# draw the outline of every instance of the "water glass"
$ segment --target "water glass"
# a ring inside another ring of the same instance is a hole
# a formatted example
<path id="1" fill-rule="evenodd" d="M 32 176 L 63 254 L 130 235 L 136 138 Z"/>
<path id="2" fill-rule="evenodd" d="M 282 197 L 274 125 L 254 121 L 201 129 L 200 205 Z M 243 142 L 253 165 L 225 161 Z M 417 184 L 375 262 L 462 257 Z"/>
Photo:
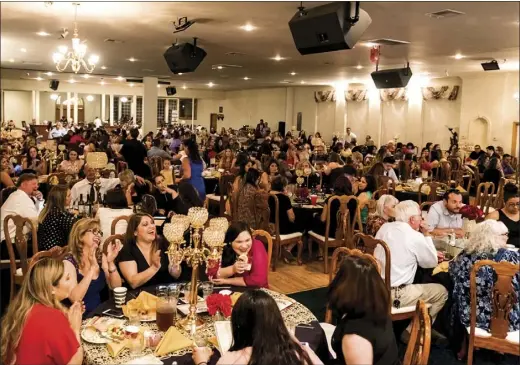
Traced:
<path id="1" fill-rule="evenodd" d="M 214 285 L 213 283 L 208 281 L 201 284 L 202 291 L 203 295 L 204 300 L 205 299 L 210 295 L 213 293 Z"/>
<path id="2" fill-rule="evenodd" d="M 140 319 L 139 310 L 136 308 L 129 308 L 128 313 L 128 325 L 131 326 L 140 326 Z"/>
<path id="3" fill-rule="evenodd" d="M 184 285 L 182 284 L 169 284 L 167 288 L 169 299 L 170 297 L 170 301 L 175 301 L 175 304 L 179 298 L 180 294 L 183 289 Z"/>

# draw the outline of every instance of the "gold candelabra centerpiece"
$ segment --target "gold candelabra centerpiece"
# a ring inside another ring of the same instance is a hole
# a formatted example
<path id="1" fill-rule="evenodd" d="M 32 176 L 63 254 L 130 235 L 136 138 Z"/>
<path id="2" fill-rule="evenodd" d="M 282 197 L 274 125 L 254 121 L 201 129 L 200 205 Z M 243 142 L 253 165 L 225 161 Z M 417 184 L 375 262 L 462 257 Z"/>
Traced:
<path id="1" fill-rule="evenodd" d="M 104 152 L 89 152 L 86 157 L 86 163 L 88 167 L 94 169 L 96 172 L 94 186 L 96 190 L 97 198 L 98 203 L 100 199 L 101 177 L 100 170 L 105 169 L 108 164 L 108 155 Z"/>
<path id="2" fill-rule="evenodd" d="M 208 219 L 208 213 L 207 209 L 199 207 L 193 207 L 188 210 L 188 215 L 174 215 L 170 223 L 164 225 L 163 234 L 170 243 L 169 247 L 167 252 L 170 264 L 177 265 L 184 261 L 192 268 L 191 285 L 191 289 L 189 301 L 190 305 L 189 314 L 177 324 L 193 335 L 202 324 L 196 313 L 197 309 L 197 291 L 199 271 L 199 266 L 204 263 L 210 268 L 214 268 L 220 264 L 224 244 L 225 234 L 228 226 L 226 218 L 216 218 L 211 220 L 209 226 L 203 229 Z M 190 245 L 186 244 L 184 237 L 186 230 L 190 230 Z"/>

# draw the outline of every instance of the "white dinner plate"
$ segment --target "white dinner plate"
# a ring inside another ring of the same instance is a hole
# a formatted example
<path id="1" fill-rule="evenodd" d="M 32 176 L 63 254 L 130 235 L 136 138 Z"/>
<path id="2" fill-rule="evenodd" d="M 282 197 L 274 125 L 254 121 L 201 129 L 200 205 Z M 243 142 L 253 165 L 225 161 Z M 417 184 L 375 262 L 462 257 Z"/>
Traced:
<path id="1" fill-rule="evenodd" d="M 110 342 L 111 341 L 107 338 L 102 336 L 100 332 L 94 329 L 89 327 L 82 330 L 81 334 L 81 338 L 85 341 L 89 343 L 96 344 L 106 344 Z"/>

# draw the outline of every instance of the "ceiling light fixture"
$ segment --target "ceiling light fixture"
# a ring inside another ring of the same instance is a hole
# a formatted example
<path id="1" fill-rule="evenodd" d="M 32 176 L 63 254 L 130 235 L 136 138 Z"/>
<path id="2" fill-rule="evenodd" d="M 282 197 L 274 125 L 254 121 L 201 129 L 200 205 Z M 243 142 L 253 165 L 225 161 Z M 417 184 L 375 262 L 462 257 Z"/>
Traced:
<path id="1" fill-rule="evenodd" d="M 134 83 L 130 83 L 129 85 L 130 87 L 134 87 Z"/>
<path id="2" fill-rule="evenodd" d="M 42 36 L 50 36 L 50 33 L 48 33 L 44 31 L 41 31 L 37 33 L 37 35 Z"/>
<path id="3" fill-rule="evenodd" d="M 59 96 L 58 94 L 51 94 L 50 97 L 51 100 L 57 100 Z"/>
<path id="4" fill-rule="evenodd" d="M 100 83 L 100 85 L 105 85 L 105 81 L 103 79 Z"/>
<path id="5" fill-rule="evenodd" d="M 134 58 L 132 57 L 128 59 L 128 61 L 133 62 L 138 61 Z"/>
<path id="6" fill-rule="evenodd" d="M 78 32 L 77 21 L 77 11 L 78 3 L 72 3 L 75 7 L 74 32 L 72 39 L 72 50 L 68 51 L 67 47 L 59 47 L 59 52 L 55 52 L 53 55 L 53 60 L 56 66 L 56 68 L 59 72 L 63 72 L 70 64 L 73 71 L 77 74 L 82 66 L 87 73 L 92 73 L 99 59 L 98 55 L 92 55 L 89 57 L 87 62 L 85 62 L 84 57 L 86 56 L 87 48 L 85 41 L 81 42 Z"/>
<path id="7" fill-rule="evenodd" d="M 250 78 L 246 76 L 247 77 L 242 78 L 247 81 L 247 80 L 251 79 Z"/>
<path id="8" fill-rule="evenodd" d="M 72 84 L 76 82 L 74 79 L 69 79 L 68 82 Z"/>
<path id="9" fill-rule="evenodd" d="M 209 87 L 213 87 L 215 85 L 211 82 L 210 82 L 206 85 Z"/>
<path id="10" fill-rule="evenodd" d="M 184 85 L 181 87 L 185 90 L 187 88 L 186 85 Z"/>
<path id="11" fill-rule="evenodd" d="M 88 95 L 86 98 L 86 99 L 88 102 L 92 102 L 94 99 L 95 98 L 91 95 Z"/>
<path id="12" fill-rule="evenodd" d="M 46 72 L 45 74 L 48 76 L 52 76 L 54 74 L 51 72 Z"/>
<path id="13" fill-rule="evenodd" d="M 183 73 L 178 73 L 179 76 L 183 75 Z"/>
<path id="14" fill-rule="evenodd" d="M 26 48 L 21 48 L 20 51 L 24 53 L 28 52 L 27 51 Z"/>
<path id="15" fill-rule="evenodd" d="M 14 59 L 10 59 L 9 62 L 13 63 L 16 61 Z"/>
<path id="16" fill-rule="evenodd" d="M 82 77 L 86 79 L 90 78 L 90 75 L 86 74 L 85 73 Z"/>
<path id="17" fill-rule="evenodd" d="M 366 43 L 362 43 L 362 45 L 369 48 L 376 47 L 377 45 L 376 43 L 368 42 L 364 42 Z"/>
<path id="18" fill-rule="evenodd" d="M 453 57 L 457 60 L 461 60 L 460 59 L 464 58 L 464 56 L 462 54 L 458 53 Z"/>
<path id="19" fill-rule="evenodd" d="M 296 72 L 291 72 L 290 74 L 291 76 L 295 76 L 296 74 Z"/>
<path id="20" fill-rule="evenodd" d="M 301 84 L 305 84 L 305 81 L 301 81 Z"/>
<path id="21" fill-rule="evenodd" d="M 107 67 L 105 66 L 101 66 L 102 71 L 103 70 L 107 69 Z"/>
<path id="22" fill-rule="evenodd" d="M 217 66 L 217 69 L 222 70 L 223 68 L 223 66 L 219 66 L 221 65 Z"/>
<path id="23" fill-rule="evenodd" d="M 255 30 L 256 28 L 255 26 L 249 23 L 246 24 L 240 27 L 243 30 L 249 32 Z"/>
<path id="24" fill-rule="evenodd" d="M 356 69 L 358 69 L 358 70 L 363 68 L 363 66 L 362 65 L 358 65 L 357 64 Z"/>
<path id="25" fill-rule="evenodd" d="M 123 81 L 125 79 L 121 76 L 118 76 L 116 79 L 119 81 Z"/>
<path id="26" fill-rule="evenodd" d="M 281 55 L 276 55 L 276 56 L 271 58 L 272 60 L 279 61 L 286 59 L 280 56 Z"/>
<path id="27" fill-rule="evenodd" d="M 160 84 L 157 84 L 157 88 L 160 88 Z"/>
<path id="28" fill-rule="evenodd" d="M 120 97 L 122 98 L 120 99 L 122 103 L 124 103 L 128 102 L 128 98 L 123 96 L 124 97 Z"/>
<path id="29" fill-rule="evenodd" d="M 35 80 L 40 81 L 42 81 L 44 79 L 40 77 L 36 77 Z"/>

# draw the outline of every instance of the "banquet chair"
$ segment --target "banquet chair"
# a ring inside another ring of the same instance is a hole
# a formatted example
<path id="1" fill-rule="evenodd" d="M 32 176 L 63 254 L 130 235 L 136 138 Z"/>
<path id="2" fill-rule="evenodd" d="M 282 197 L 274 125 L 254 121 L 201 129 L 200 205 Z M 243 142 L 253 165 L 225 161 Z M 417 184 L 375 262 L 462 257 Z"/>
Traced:
<path id="1" fill-rule="evenodd" d="M 372 256 L 364 253 L 359 250 L 355 249 L 351 249 L 344 247 L 339 247 L 334 250 L 332 257 L 332 269 L 329 275 L 329 285 L 333 280 L 345 256 L 357 256 L 365 259 L 371 262 L 376 266 L 379 273 L 380 271 L 380 266 L 376 259 Z M 336 354 L 331 345 L 332 336 L 336 327 L 332 323 L 332 311 L 327 304 L 325 315 L 325 322 L 321 323 L 320 324 L 325 334 L 330 353 L 331 353 L 334 359 L 336 359 Z"/>
<path id="2" fill-rule="evenodd" d="M 29 264 L 29 268 L 33 266 L 36 262 L 43 258 L 47 257 L 52 258 L 59 260 L 62 260 L 66 254 L 67 249 L 66 245 L 65 247 L 53 246 L 50 250 L 46 250 L 40 251 L 33 255 L 31 259 Z"/>
<path id="3" fill-rule="evenodd" d="M 116 227 L 119 221 L 124 220 L 128 223 L 131 217 L 130 215 L 121 215 L 123 216 L 119 216 L 114 219 L 111 224 L 111 235 L 117 234 L 116 233 Z"/>
<path id="4" fill-rule="evenodd" d="M 28 270 L 28 262 L 30 254 L 28 243 L 28 238 L 26 233 L 24 233 L 24 228 L 28 225 L 30 229 L 32 245 L 32 253 L 34 256 L 38 251 L 37 238 L 37 224 L 28 218 L 17 215 L 8 215 L 4 218 L 3 227 L 5 233 L 5 241 L 8 249 L 10 273 L 11 284 L 10 291 L 10 300 L 13 300 L 16 290 L 16 285 L 21 285 L 24 277 Z M 12 220 L 16 228 L 14 240 L 8 233 L 9 221 Z M 19 261 L 17 258 L 17 253 L 19 257 Z M 17 267 L 18 263 L 20 267 Z"/>
<path id="5" fill-rule="evenodd" d="M 378 189 L 380 188 L 384 188 L 388 190 L 388 194 L 395 196 L 395 184 L 391 177 L 385 176 L 378 176 L 377 179 L 377 185 Z"/>
<path id="6" fill-rule="evenodd" d="M 9 187 L 3 188 L 0 192 L 0 207 L 3 205 L 8 198 L 10 194 L 11 194 L 17 190 L 17 187 L 15 186 L 11 187 Z"/>
<path id="7" fill-rule="evenodd" d="M 219 216 L 224 216 L 226 212 L 226 203 L 230 194 L 232 187 L 233 182 L 235 178 L 235 175 L 230 175 L 222 174 L 219 179 L 218 187 L 219 189 L 219 195 L 213 194 L 206 194 L 206 203 L 209 207 L 211 201 L 217 202 L 219 205 Z"/>
<path id="8" fill-rule="evenodd" d="M 374 192 L 373 195 L 373 200 L 377 201 L 382 195 L 387 194 L 389 193 L 388 189 L 384 188 L 380 188 Z"/>
<path id="9" fill-rule="evenodd" d="M 121 245 L 125 244 L 124 243 L 124 235 L 120 234 L 114 234 L 108 237 L 107 237 L 103 244 L 102 251 L 105 255 L 107 254 L 109 245 L 116 242 L 116 241 L 120 241 Z"/>
<path id="10" fill-rule="evenodd" d="M 398 168 L 401 182 L 402 181 L 406 181 L 410 179 L 411 177 L 411 173 L 410 162 L 408 161 L 400 161 L 398 165 Z"/>
<path id="11" fill-rule="evenodd" d="M 265 244 L 267 244 L 267 255 L 268 259 L 267 264 L 267 271 L 269 272 L 271 265 L 272 256 L 273 248 L 273 242 L 272 237 L 267 231 L 261 230 L 254 230 L 250 235 L 254 238 L 260 237 L 260 241 L 261 241 Z"/>
<path id="12" fill-rule="evenodd" d="M 491 182 L 485 182 L 479 184 L 476 191 L 476 197 L 475 195 L 474 205 L 482 209 L 485 215 L 489 214 L 489 209 L 492 205 L 493 200 L 496 195 L 492 193 L 495 191 L 495 184 Z"/>
<path id="13" fill-rule="evenodd" d="M 499 182 L 499 183 L 498 187 L 496 191 L 495 198 L 492 203 L 492 207 L 497 210 L 503 208 L 505 203 L 504 200 L 504 188 L 506 180 L 503 176 Z"/>
<path id="14" fill-rule="evenodd" d="M 312 246 L 313 242 L 317 243 L 319 247 L 323 247 L 324 271 L 327 275 L 329 269 L 328 265 L 329 257 L 328 249 L 347 246 L 347 236 L 346 234 L 347 224 L 350 220 L 350 215 L 346 201 L 347 196 L 331 196 L 328 201 L 327 206 L 327 213 L 325 225 L 325 236 L 321 235 L 311 230 L 309 234 L 308 242 L 309 258 L 312 259 Z M 339 201 L 340 207 L 336 216 L 337 217 L 331 217 L 331 209 L 333 201 Z M 336 227 L 336 232 L 330 232 L 330 224 L 332 219 L 336 219 L 337 224 Z"/>
<path id="15" fill-rule="evenodd" d="M 276 272 L 276 267 L 278 260 L 281 255 L 282 251 L 282 246 L 293 244 L 297 244 L 298 248 L 297 261 L 298 265 L 302 265 L 302 260 L 303 242 L 302 238 L 303 234 L 301 232 L 297 232 L 289 234 L 280 235 L 279 212 L 279 202 L 278 198 L 275 193 L 270 193 L 268 199 L 274 202 L 275 217 L 274 228 L 274 247 L 275 255 L 272 268 Z"/>
<path id="16" fill-rule="evenodd" d="M 163 163 L 163 158 L 160 156 L 153 156 L 148 158 L 148 162 L 152 173 L 152 176 L 156 176 L 159 175 L 162 169 Z"/>
<path id="17" fill-rule="evenodd" d="M 450 184 L 451 180 L 451 176 L 452 172 L 451 163 L 447 161 L 444 161 L 439 163 L 439 167 L 436 169 L 435 180 L 436 181 L 444 183 L 448 185 Z"/>
<path id="18" fill-rule="evenodd" d="M 418 194 L 418 204 L 420 205 L 422 202 L 422 196 L 423 194 L 427 196 L 425 201 L 434 202 L 440 200 L 442 200 L 442 196 L 439 195 L 438 192 L 439 189 L 446 191 L 450 188 L 444 183 L 438 182 L 432 181 L 434 182 L 424 182 L 419 185 Z M 429 189 L 428 193 L 423 193 L 423 187 L 429 187 Z"/>
<path id="19" fill-rule="evenodd" d="M 475 347 L 488 349 L 502 353 L 506 353 L 520 356 L 520 334 L 518 330 L 514 332 L 508 332 L 509 326 L 509 314 L 515 303 L 519 300 L 516 296 L 512 281 L 513 277 L 520 271 L 520 265 L 507 262 L 497 262 L 490 260 L 480 260 L 475 263 L 470 275 L 470 327 L 465 329 L 469 332 L 469 340 L 467 364 L 472 365 L 473 361 L 473 352 Z M 476 283 L 478 271 L 485 266 L 491 267 L 496 276 L 496 280 L 492 289 L 492 299 L 491 304 L 492 308 L 490 322 L 490 332 L 476 327 L 477 288 Z"/>
<path id="20" fill-rule="evenodd" d="M 432 205 L 436 203 L 434 202 L 424 202 L 420 204 L 420 208 L 421 214 L 426 220 L 426 216 L 424 215 L 427 215 Z"/>
<path id="21" fill-rule="evenodd" d="M 424 365 L 428 364 L 431 344 L 431 322 L 427 306 L 422 300 L 419 300 L 416 305 L 410 335 L 410 339 L 408 343 L 403 363 L 403 365 Z"/>

